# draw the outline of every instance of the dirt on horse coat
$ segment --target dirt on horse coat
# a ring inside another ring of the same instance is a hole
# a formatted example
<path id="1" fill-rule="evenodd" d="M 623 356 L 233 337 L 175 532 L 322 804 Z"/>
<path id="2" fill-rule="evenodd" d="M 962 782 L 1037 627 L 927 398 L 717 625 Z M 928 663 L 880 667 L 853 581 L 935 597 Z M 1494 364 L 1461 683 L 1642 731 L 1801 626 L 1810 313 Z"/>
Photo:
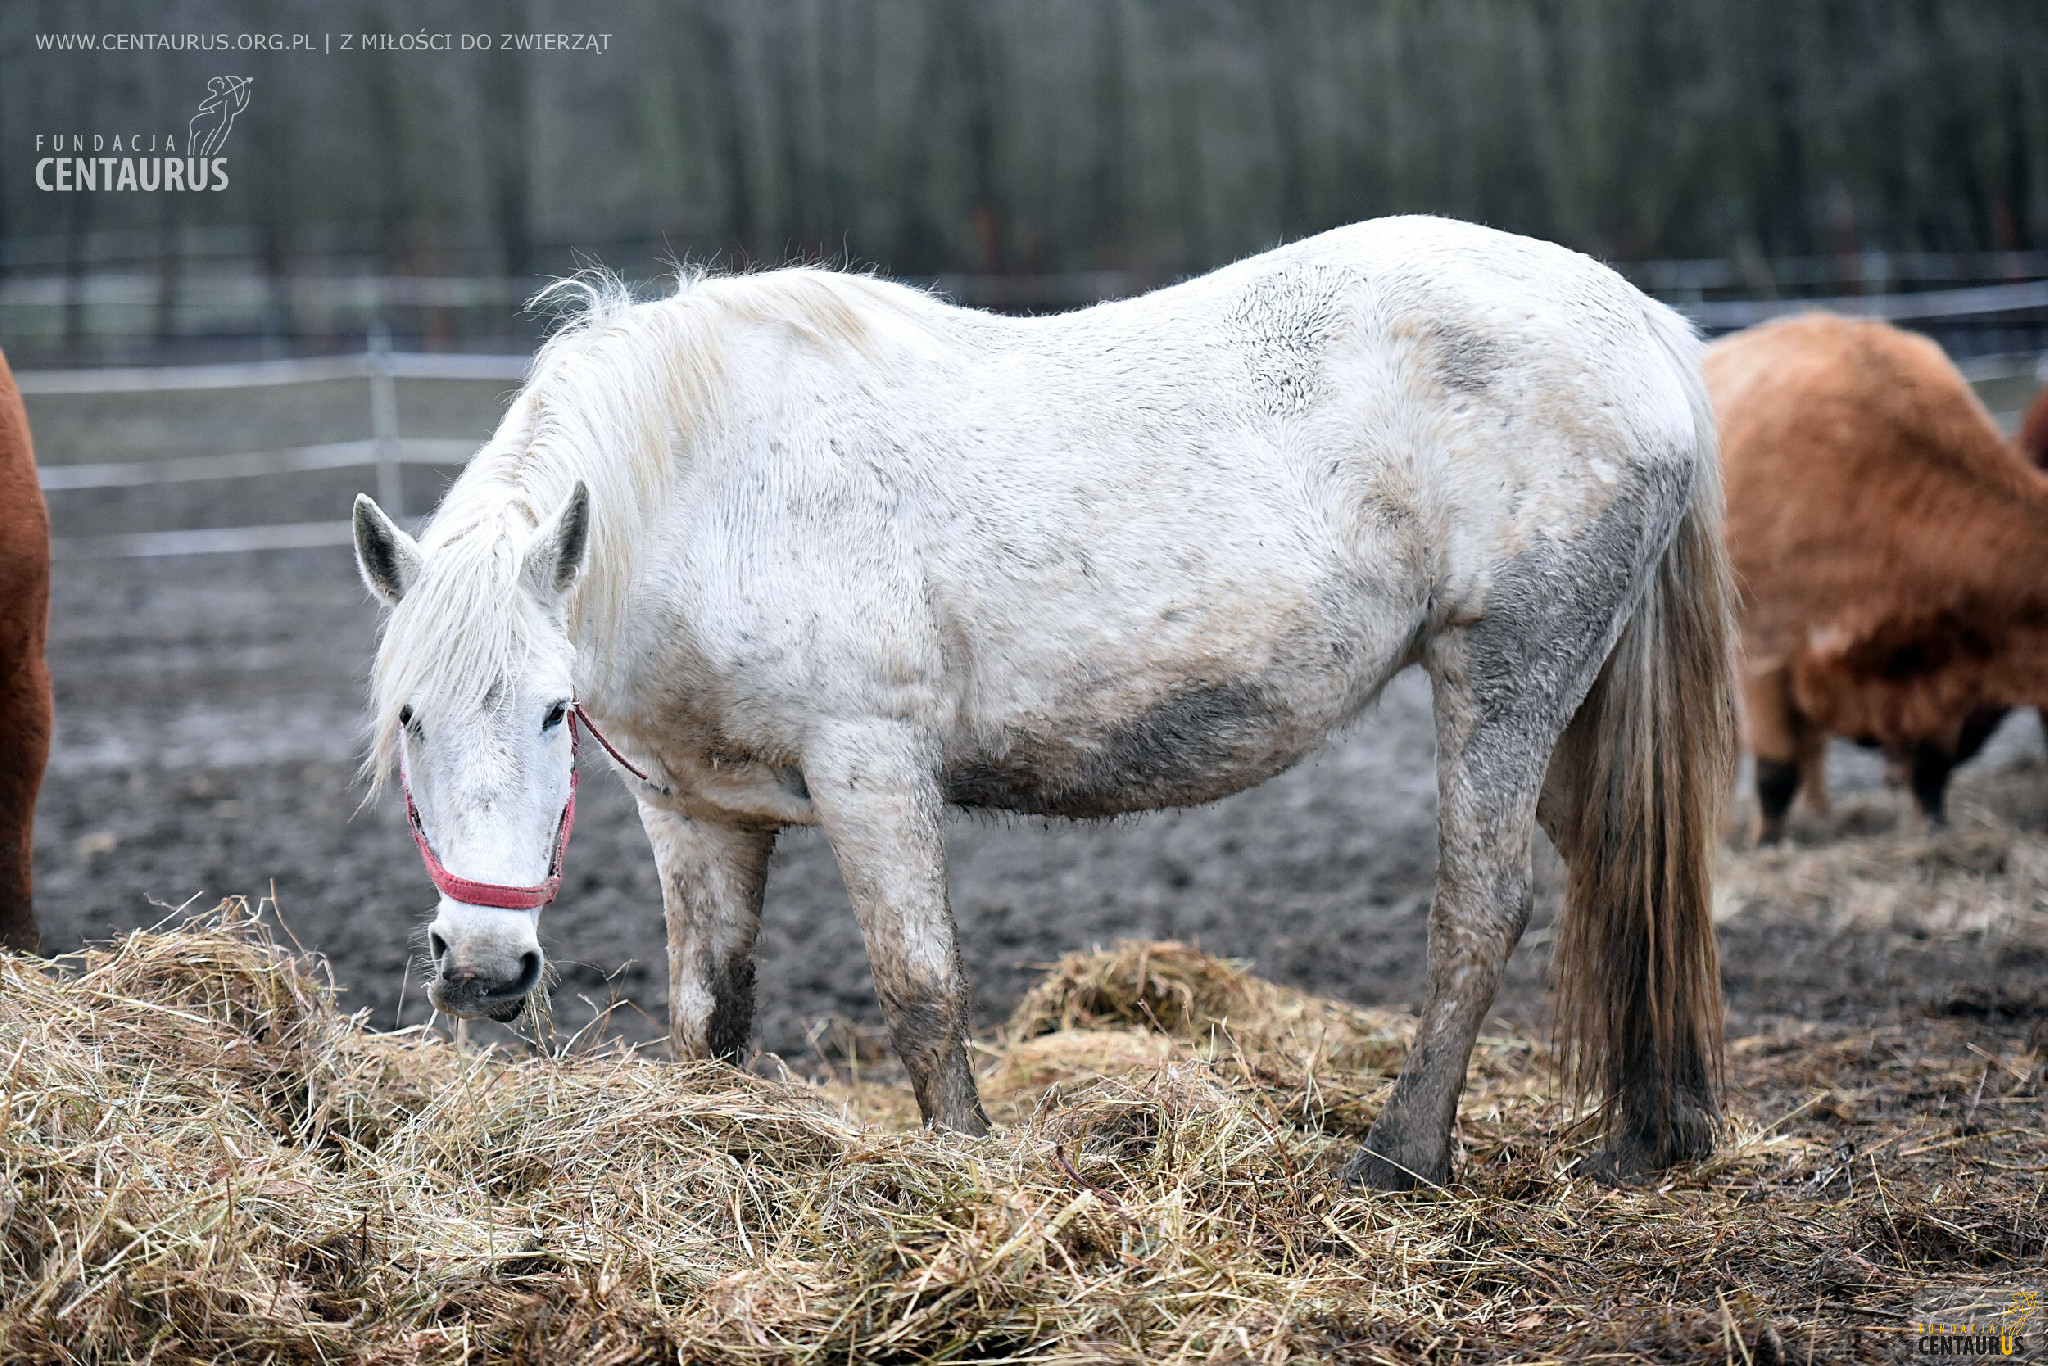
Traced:
<path id="1" fill-rule="evenodd" d="M 37 475 L 26 414 L 5 356 L 0 354 L 0 716 L 6 719 L 0 727 L 0 947 L 32 951 L 41 943 L 32 902 L 32 842 L 36 800 L 48 755 L 53 715 L 51 683 L 45 659 L 49 596 L 49 536 L 47 511 Z"/>
<path id="2" fill-rule="evenodd" d="M 1720 1029 L 1707 862 L 1733 747 L 1732 676 L 1713 426 L 1690 328 L 1600 265 L 1560 248 L 1440 219 L 1393 219 L 1336 230 L 1151 295 L 1045 319 L 991 317 L 871 278 L 804 269 L 685 281 L 674 297 L 640 305 L 600 281 L 580 322 L 548 344 L 498 432 L 454 486 L 419 544 L 359 499 L 356 540 L 366 582 L 392 609 L 372 680 L 380 766 L 403 762 L 436 857 L 460 877 L 507 888 L 540 882 L 568 795 L 564 710 L 577 698 L 650 777 L 635 788 L 666 892 L 672 1040 L 679 1054 L 742 1056 L 753 1015 L 753 946 L 775 830 L 822 825 L 860 920 L 885 1017 L 927 1119 L 972 1133 L 986 1128 L 966 1054 L 967 1000 L 949 905 L 941 816 L 946 803 L 1086 818 L 1206 801 L 1257 783 L 1301 759 L 1412 663 L 1433 678 L 1441 806 L 1428 999 L 1409 1061 L 1349 1175 L 1386 1187 L 1445 1179 L 1467 1056 L 1529 909 L 1531 841 L 1539 813 L 1571 868 L 1560 960 L 1561 1014 L 1577 1076 L 1609 1101 L 1608 1170 L 1633 1171 L 1708 1151 L 1718 1115 L 1710 1086 Z M 515 1014 L 541 968 L 537 918 L 443 898 L 429 930 L 434 1002 L 457 1013 Z"/>
<path id="3" fill-rule="evenodd" d="M 1842 734 L 1905 757 L 1920 808 L 1937 821 L 1949 772 L 1982 742 L 2005 708 L 2048 700 L 2048 510 L 2048 479 L 2015 452 L 1970 387 L 1935 343 L 1880 322 L 1808 314 L 1736 334 L 1709 348 L 1705 370 L 1721 428 L 1730 554 L 1739 587 L 1747 735 L 1755 759 L 1762 839 L 1780 838 L 1788 806 L 1802 784 L 1824 801 L 1824 753 L 1829 735 Z"/>

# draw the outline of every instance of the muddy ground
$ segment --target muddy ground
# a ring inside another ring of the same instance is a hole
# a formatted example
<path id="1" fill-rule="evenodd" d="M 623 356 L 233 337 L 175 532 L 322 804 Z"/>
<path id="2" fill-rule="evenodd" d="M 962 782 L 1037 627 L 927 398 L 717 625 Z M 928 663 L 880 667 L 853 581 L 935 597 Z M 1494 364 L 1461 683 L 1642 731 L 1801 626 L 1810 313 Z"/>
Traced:
<path id="1" fill-rule="evenodd" d="M 285 923 L 380 1026 L 425 1019 L 419 988 L 406 986 L 412 938 L 433 898 L 393 800 L 367 805 L 353 773 L 375 617 L 342 549 L 140 560 L 62 559 L 56 572 L 52 646 L 60 729 L 36 829 L 39 910 L 51 948 L 66 949 L 160 919 L 171 906 L 274 891 Z M 1419 1002 L 1433 853 L 1434 785 L 1426 681 L 1411 671 L 1349 735 L 1274 782 L 1207 808 L 1097 825 L 959 816 L 950 828 L 953 897 L 983 1023 L 1001 1020 L 1041 966 L 1070 950 L 1129 936 L 1194 940 L 1286 984 L 1368 1005 Z M 1769 1017 L 1865 1023 L 1961 1014 L 1992 1031 L 2027 1031 L 2048 1011 L 2048 787 L 2038 718 L 2018 715 L 1956 786 L 1957 830 L 1928 840 L 1901 826 L 1903 799 L 1885 790 L 1872 757 L 1838 746 L 1835 816 L 1803 819 L 1789 852 L 1728 855 L 1721 943 L 1735 1029 Z M 558 972 L 556 1022 L 574 1028 L 615 1002 L 614 1027 L 638 1037 L 658 1033 L 665 1006 L 664 954 L 654 867 L 623 787 L 589 774 L 563 893 L 543 925 Z M 771 873 L 760 957 L 758 1043 L 797 1061 L 822 1020 L 879 1024 L 860 939 L 825 843 L 809 830 L 783 837 Z M 30 400 L 46 464 L 261 447 L 246 434 L 261 426 L 270 445 L 360 437 L 367 405 L 344 385 L 242 399 Z M 52 497 L 59 542 L 114 532 L 339 517 L 367 471 Z M 1526 1022 L 1539 1019 L 1558 868 L 1543 849 L 1538 915 L 1507 976 L 1499 1009 Z M 409 435 L 457 435 L 487 430 L 498 389 L 402 390 Z M 440 478 L 421 468 L 410 495 L 424 507 Z"/>

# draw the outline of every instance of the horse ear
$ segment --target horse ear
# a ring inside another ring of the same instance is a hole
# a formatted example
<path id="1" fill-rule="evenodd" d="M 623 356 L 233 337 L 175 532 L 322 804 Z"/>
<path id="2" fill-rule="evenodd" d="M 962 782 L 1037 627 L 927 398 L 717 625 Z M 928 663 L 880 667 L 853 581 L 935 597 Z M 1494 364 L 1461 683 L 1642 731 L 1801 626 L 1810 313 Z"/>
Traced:
<path id="1" fill-rule="evenodd" d="M 398 527 L 368 495 L 359 494 L 354 504 L 353 531 L 359 572 L 370 591 L 388 606 L 396 606 L 404 594 L 418 578 L 423 560 L 422 552 L 414 539 Z"/>
<path id="2" fill-rule="evenodd" d="M 551 602 L 567 592 L 581 573 L 587 555 L 589 539 L 589 496 L 585 481 L 578 480 L 566 502 L 536 530 L 527 550 L 523 570 L 526 585 L 544 602 Z"/>

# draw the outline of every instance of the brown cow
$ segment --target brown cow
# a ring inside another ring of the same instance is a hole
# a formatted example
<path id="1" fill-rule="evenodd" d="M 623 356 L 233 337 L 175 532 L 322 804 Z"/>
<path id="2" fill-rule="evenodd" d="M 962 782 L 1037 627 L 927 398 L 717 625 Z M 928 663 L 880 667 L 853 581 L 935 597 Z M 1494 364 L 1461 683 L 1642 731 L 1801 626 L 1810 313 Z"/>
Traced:
<path id="1" fill-rule="evenodd" d="M 2037 468 L 2048 471 L 2048 386 L 2039 390 L 2026 411 L 2013 443 L 2019 454 Z M 1972 758 L 1993 735 L 2010 709 L 2004 706 L 1986 705 L 1973 710 L 1964 720 L 1954 760 L 1958 766 Z M 1909 756 L 1892 755 L 1893 766 L 1904 772 L 1910 768 Z M 1818 776 L 1825 810 L 1825 771 L 1823 765 Z"/>
<path id="2" fill-rule="evenodd" d="M 1934 793 L 1934 820 L 1938 822 L 1949 773 L 1972 759 L 1996 732 L 2012 708 L 1989 704 L 1974 708 L 1963 718 L 1953 756 L 1945 755 L 1937 746 L 1918 750 L 1919 786 Z M 2048 388 L 2041 389 L 2029 406 L 2013 443 L 2020 454 L 2038 468 L 2048 470 Z M 1798 791 L 1801 799 L 1823 815 L 1829 808 L 1827 782 L 1825 735 L 1819 744 L 1801 753 Z M 1887 781 L 1896 785 L 1912 785 L 1917 755 L 1892 749 L 1885 752 Z"/>
<path id="3" fill-rule="evenodd" d="M 35 804 L 48 753 L 53 717 L 52 694 L 45 658 L 49 586 L 49 541 L 47 511 L 37 476 L 26 415 L 4 354 L 0 354 L 0 947 L 33 952 L 40 942 L 32 906 L 32 840 Z"/>
<path id="4" fill-rule="evenodd" d="M 1828 736 L 1837 732 L 1909 756 L 1911 789 L 1924 815 L 1939 823 L 1948 773 L 1993 709 L 2048 701 L 2048 478 L 2017 457 L 1965 380 L 1934 343 L 1879 322 L 1807 314 L 1740 333 L 1710 347 L 1705 368 L 1722 435 L 1731 557 L 1739 585 L 1748 738 L 1755 762 L 1763 841 L 1779 839 L 1803 770 L 1817 775 Z"/>

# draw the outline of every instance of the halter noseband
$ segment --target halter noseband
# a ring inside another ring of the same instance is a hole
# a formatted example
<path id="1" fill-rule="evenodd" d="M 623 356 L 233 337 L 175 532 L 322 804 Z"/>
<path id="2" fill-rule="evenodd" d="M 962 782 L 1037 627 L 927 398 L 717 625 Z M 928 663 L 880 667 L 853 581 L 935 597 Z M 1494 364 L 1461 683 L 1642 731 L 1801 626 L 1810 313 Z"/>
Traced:
<path id="1" fill-rule="evenodd" d="M 579 703 L 572 700 L 566 714 L 573 748 L 569 795 L 561 816 L 547 878 L 542 883 L 520 886 L 475 881 L 452 874 L 435 854 L 427 838 L 410 789 L 402 747 L 400 755 L 401 780 L 410 828 L 432 882 L 445 896 L 464 904 L 508 910 L 535 910 L 551 902 L 558 895 L 566 851 L 574 825 L 578 779 L 576 760 L 580 750 L 579 719 L 616 763 L 644 782 L 649 781 L 648 774 L 630 762 L 609 742 Z"/>

